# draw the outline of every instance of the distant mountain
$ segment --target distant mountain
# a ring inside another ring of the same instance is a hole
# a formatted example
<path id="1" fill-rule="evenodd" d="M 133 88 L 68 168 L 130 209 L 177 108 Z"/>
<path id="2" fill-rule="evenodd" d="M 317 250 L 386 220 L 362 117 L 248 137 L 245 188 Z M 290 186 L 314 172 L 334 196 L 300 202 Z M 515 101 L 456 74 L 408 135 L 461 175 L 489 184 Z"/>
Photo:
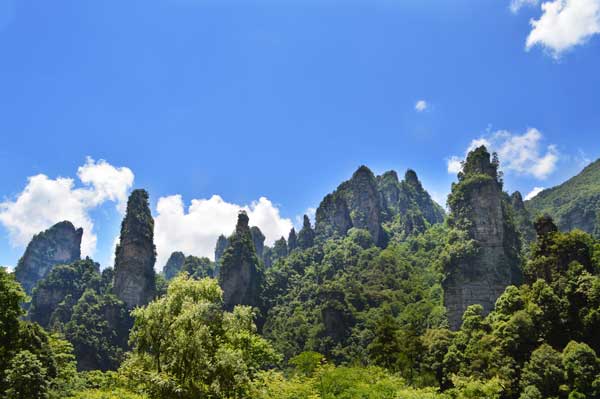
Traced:
<path id="1" fill-rule="evenodd" d="M 594 228 L 600 228 L 600 159 L 586 167 L 582 172 L 558 186 L 542 191 L 532 199 L 525 202 L 526 209 L 534 216 L 546 213 L 552 217 L 560 230 L 567 231 L 577 228 L 589 233 L 594 233 Z"/>
<path id="2" fill-rule="evenodd" d="M 443 208 L 434 202 L 424 188 L 413 170 L 408 170 L 403 181 L 399 180 L 396 171 L 389 171 L 380 176 L 375 176 L 371 170 L 365 166 L 361 166 L 352 176 L 350 180 L 343 182 L 333 193 L 329 194 L 323 199 L 316 212 L 316 237 L 322 240 L 337 236 L 343 238 L 352 227 L 367 230 L 377 245 L 384 245 L 392 237 L 403 238 L 409 235 L 424 232 L 429 225 L 443 222 L 445 216 Z"/>

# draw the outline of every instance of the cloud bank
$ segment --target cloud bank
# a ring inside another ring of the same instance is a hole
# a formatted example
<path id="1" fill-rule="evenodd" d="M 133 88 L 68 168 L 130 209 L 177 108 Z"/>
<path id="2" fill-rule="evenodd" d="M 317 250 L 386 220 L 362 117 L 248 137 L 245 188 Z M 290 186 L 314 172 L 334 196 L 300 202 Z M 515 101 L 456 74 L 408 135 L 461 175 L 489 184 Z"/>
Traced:
<path id="1" fill-rule="evenodd" d="M 181 251 L 188 255 L 203 256 L 213 259 L 216 240 L 220 234 L 229 235 L 234 231 L 239 210 L 246 210 L 250 219 L 250 225 L 259 227 L 266 237 L 265 244 L 270 245 L 282 236 L 286 237 L 293 226 L 291 219 L 282 218 L 279 210 L 269 199 L 262 197 L 248 205 L 240 205 L 226 202 L 217 194 L 208 199 L 193 199 L 186 211 L 181 195 L 173 195 L 159 198 L 157 205 L 157 214 L 155 218 L 155 241 L 157 248 L 157 269 L 161 269 L 173 251 Z"/>
<path id="2" fill-rule="evenodd" d="M 534 187 L 524 198 L 525 201 L 529 200 L 533 198 L 538 194 L 544 190 L 544 187 Z"/>
<path id="3" fill-rule="evenodd" d="M 462 168 L 461 163 L 468 152 L 484 144 L 490 152 L 497 152 L 500 160 L 502 169 L 506 172 L 512 172 L 521 175 L 527 175 L 542 180 L 548 177 L 555 170 L 559 157 L 559 153 L 555 145 L 542 146 L 543 135 L 540 131 L 534 128 L 530 128 L 522 135 L 514 134 L 506 130 L 501 130 L 484 137 L 481 137 L 472 141 L 467 149 L 463 158 L 456 156 L 447 157 L 447 167 L 448 173 L 458 173 Z"/>
<path id="4" fill-rule="evenodd" d="M 555 0 L 544 2 L 541 7 L 543 13 L 539 19 L 530 21 L 532 28 L 526 40 L 526 49 L 530 50 L 533 46 L 540 46 L 546 49 L 556 58 L 571 48 L 584 43 L 590 38 L 600 32 L 600 0 Z"/>
<path id="5" fill-rule="evenodd" d="M 31 239 L 33 235 L 50 227 L 60 221 L 69 220 L 77 227 L 82 227 L 84 231 L 82 242 L 82 256 L 92 256 L 95 252 L 97 239 L 94 229 L 94 224 L 90 216 L 90 211 L 107 202 L 114 202 L 119 210 L 123 210 L 125 206 L 128 192 L 132 186 L 134 179 L 134 173 L 127 167 L 116 167 L 103 160 L 95 161 L 88 156 L 85 164 L 78 168 L 77 176 L 82 186 L 76 187 L 74 178 L 59 177 L 52 179 L 42 173 L 28 178 L 25 188 L 14 199 L 5 201 L 0 203 L 0 221 L 8 231 L 11 244 L 16 247 L 24 247 Z"/>

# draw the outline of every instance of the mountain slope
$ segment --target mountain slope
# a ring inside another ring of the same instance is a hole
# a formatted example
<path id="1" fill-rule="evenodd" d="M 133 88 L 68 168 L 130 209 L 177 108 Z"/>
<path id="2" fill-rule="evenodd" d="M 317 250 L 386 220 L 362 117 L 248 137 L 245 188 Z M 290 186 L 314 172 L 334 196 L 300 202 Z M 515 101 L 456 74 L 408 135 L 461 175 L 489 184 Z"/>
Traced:
<path id="1" fill-rule="evenodd" d="M 600 159 L 586 167 L 582 172 L 558 186 L 543 191 L 533 198 L 525 203 L 528 210 L 534 216 L 547 212 L 553 218 L 560 230 L 567 231 L 577 228 L 592 234 L 599 221 L 598 214 L 600 210 Z"/>

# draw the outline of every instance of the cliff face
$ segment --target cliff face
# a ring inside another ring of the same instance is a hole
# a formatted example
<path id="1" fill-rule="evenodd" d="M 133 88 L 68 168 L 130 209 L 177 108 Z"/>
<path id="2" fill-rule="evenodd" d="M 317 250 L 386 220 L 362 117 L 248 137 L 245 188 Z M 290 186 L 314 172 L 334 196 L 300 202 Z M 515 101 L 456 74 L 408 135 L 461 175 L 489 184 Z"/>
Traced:
<path id="1" fill-rule="evenodd" d="M 144 190 L 134 190 L 128 200 L 127 211 L 121 227 L 120 241 L 116 250 L 114 283 L 113 287 L 115 295 L 124 302 L 129 309 L 145 305 L 155 297 L 156 287 L 154 267 L 155 261 L 155 247 L 153 241 L 154 220 L 151 215 L 148 203 L 148 193 Z"/>
<path id="2" fill-rule="evenodd" d="M 451 329 L 456 329 L 460 327 L 462 316 L 468 306 L 474 304 L 482 304 L 485 315 L 492 310 L 496 300 L 504 291 L 508 285 L 520 283 L 519 254 L 520 244 L 516 228 L 511 222 L 509 206 L 502 191 L 502 186 L 497 170 L 497 162 L 490 162 L 490 155 L 483 146 L 469 153 L 463 169 L 459 176 L 459 182 L 454 184 L 448 201 L 451 211 L 448 224 L 454 229 L 454 234 L 464 241 L 458 244 L 470 243 L 472 250 L 466 251 L 459 246 L 454 248 L 451 241 L 446 251 L 452 254 L 450 262 L 444 265 L 445 277 L 443 283 L 445 304 Z"/>
<path id="3" fill-rule="evenodd" d="M 534 218 L 546 214 L 551 216 L 561 231 L 569 231 L 576 228 L 592 234 L 597 225 L 600 232 L 600 219 L 598 215 L 600 211 L 600 159 L 585 167 L 581 173 L 558 186 L 543 191 L 530 200 L 525 202 L 526 208 Z"/>
<path id="4" fill-rule="evenodd" d="M 249 219 L 245 212 L 240 212 L 235 232 L 229 239 L 229 243 L 221 259 L 221 267 L 219 276 L 219 280 L 223 291 L 224 308 L 230 310 L 235 306 L 239 304 L 253 306 L 258 306 L 260 292 L 263 276 L 256 253 L 250 229 L 248 225 Z"/>
<path id="5" fill-rule="evenodd" d="M 316 233 L 322 238 L 328 238 L 335 235 L 342 236 L 346 234 L 349 229 L 353 227 L 368 230 L 375 242 L 380 243 L 385 239 L 381 224 L 381 204 L 375 176 L 366 166 L 361 166 L 353 175 L 351 179 L 341 184 L 334 193 L 327 195 L 317 210 L 316 217 Z"/>
<path id="6" fill-rule="evenodd" d="M 215 262 L 219 262 L 228 245 L 228 239 L 224 235 L 220 235 L 217 240 L 215 248 Z"/>
<path id="7" fill-rule="evenodd" d="M 80 248 L 83 231 L 81 228 L 76 229 L 70 221 L 64 221 L 54 225 L 49 229 L 34 236 L 30 243 L 29 243 L 23 256 L 19 261 L 15 271 L 16 278 L 21 284 L 26 292 L 30 295 L 36 283 L 47 275 L 55 265 L 64 264 L 69 264 L 80 259 Z"/>
<path id="8" fill-rule="evenodd" d="M 368 230 L 376 244 L 380 245 L 385 244 L 391 235 L 400 239 L 407 235 L 422 232 L 430 225 L 442 222 L 444 218 L 444 210 L 433 201 L 422 185 L 414 171 L 408 170 L 403 181 L 399 181 L 397 173 L 393 171 L 389 171 L 380 176 L 375 177 L 367 167 L 361 166 L 353 175 L 351 179 L 341 184 L 335 191 L 324 198 L 317 210 L 316 219 L 316 229 L 317 237 L 324 239 L 336 236 L 344 236 L 351 227 Z"/>
<path id="9" fill-rule="evenodd" d="M 264 249 L 265 236 L 264 235 L 258 227 L 254 226 L 252 226 L 250 230 L 251 232 L 252 239 L 255 249 L 256 253 L 259 258 L 262 258 Z"/>
<path id="10" fill-rule="evenodd" d="M 532 218 L 530 214 L 525 207 L 524 201 L 520 192 L 516 190 L 510 197 L 510 201 L 514 214 L 514 218 L 515 224 L 522 237 L 523 243 L 530 243 L 535 240 L 536 236 L 536 232 L 533 225 Z"/>

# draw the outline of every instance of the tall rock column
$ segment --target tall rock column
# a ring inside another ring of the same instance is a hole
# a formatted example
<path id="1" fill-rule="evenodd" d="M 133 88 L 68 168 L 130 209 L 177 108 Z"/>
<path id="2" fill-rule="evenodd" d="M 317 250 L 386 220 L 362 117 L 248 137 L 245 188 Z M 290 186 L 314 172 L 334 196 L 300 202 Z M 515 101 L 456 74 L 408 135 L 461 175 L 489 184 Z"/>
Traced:
<path id="1" fill-rule="evenodd" d="M 249 219 L 246 213 L 242 211 L 239 214 L 236 229 L 234 233 L 229 239 L 229 243 L 221 259 L 221 267 L 219 279 L 223 291 L 224 307 L 230 311 L 234 306 L 239 304 L 243 305 L 258 306 L 261 286 L 263 276 L 256 253 L 248 223 Z"/>
<path id="2" fill-rule="evenodd" d="M 156 258 L 156 253 L 153 241 L 154 220 L 151 215 L 148 202 L 148 193 L 144 190 L 134 190 L 128 200 L 126 215 L 121 226 L 120 241 L 116 249 L 115 263 L 114 288 L 115 294 L 126 304 L 129 309 L 145 305 L 155 297 L 156 286 L 154 266 Z"/>
<path id="3" fill-rule="evenodd" d="M 70 221 L 64 221 L 56 224 L 47 230 L 35 235 L 27 247 L 15 270 L 15 278 L 20 282 L 27 294 L 31 294 L 32 291 L 37 282 L 47 276 L 55 265 L 64 264 L 70 264 L 80 259 L 80 249 L 83 231 L 83 228 L 76 229 Z"/>
<path id="4" fill-rule="evenodd" d="M 496 300 L 504 291 L 508 285 L 520 283 L 522 278 L 519 263 L 520 242 L 516 228 L 509 215 L 509 206 L 506 195 L 502 192 L 502 182 L 498 170 L 498 162 L 496 158 L 490 161 L 490 153 L 482 146 L 469 153 L 458 176 L 458 183 L 453 184 L 448 201 L 451 212 L 448 222 L 452 229 L 446 251 L 448 259 L 444 265 L 445 277 L 443 283 L 445 304 L 451 329 L 460 328 L 463 313 L 471 304 L 482 304 L 485 315 L 492 310 Z"/>

